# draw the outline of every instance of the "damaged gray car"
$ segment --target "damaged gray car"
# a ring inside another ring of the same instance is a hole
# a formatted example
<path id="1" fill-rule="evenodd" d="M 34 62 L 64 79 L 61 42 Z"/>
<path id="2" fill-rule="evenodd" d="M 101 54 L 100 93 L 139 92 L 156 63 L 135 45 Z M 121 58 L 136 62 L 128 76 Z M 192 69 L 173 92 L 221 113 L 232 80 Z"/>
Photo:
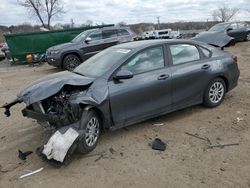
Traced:
<path id="1" fill-rule="evenodd" d="M 41 151 L 44 156 L 48 159 L 53 159 L 60 162 L 64 162 L 67 152 L 77 150 L 82 153 L 87 153 L 91 151 L 96 147 L 100 134 L 101 130 L 113 130 L 180 109 L 190 106 L 202 103 L 209 107 L 214 107 L 219 105 L 227 92 L 236 87 L 239 76 L 239 72 L 237 64 L 237 57 L 228 52 L 224 52 L 214 47 L 204 43 L 190 40 L 151 40 L 127 43 L 119 45 L 107 49 L 90 58 L 78 67 L 72 72 L 66 71 L 50 75 L 34 82 L 29 85 L 17 95 L 17 99 L 10 103 L 4 105 L 6 115 L 10 116 L 10 109 L 13 105 L 23 102 L 27 105 L 22 111 L 23 116 L 36 119 L 39 124 L 46 128 L 51 128 L 57 131 L 52 136 L 46 145 L 44 145 Z"/>
<path id="2" fill-rule="evenodd" d="M 230 46 L 234 45 L 236 41 L 250 41 L 250 25 L 244 22 L 223 22 L 225 23 L 220 23 L 215 25 L 207 31 L 203 32 L 200 33 L 193 38 L 193 40 L 195 40 L 208 43 L 217 47 L 221 47 L 221 48 Z"/>

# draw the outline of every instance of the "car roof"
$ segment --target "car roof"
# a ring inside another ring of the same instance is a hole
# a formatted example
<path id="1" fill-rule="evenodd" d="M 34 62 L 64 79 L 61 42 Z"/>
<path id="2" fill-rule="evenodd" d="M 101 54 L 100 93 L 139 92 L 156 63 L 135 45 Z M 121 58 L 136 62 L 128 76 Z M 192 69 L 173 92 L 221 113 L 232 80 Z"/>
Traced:
<path id="1" fill-rule="evenodd" d="M 141 49 L 152 46 L 157 45 L 172 43 L 187 43 L 196 44 L 204 46 L 204 43 L 192 40 L 182 39 L 158 39 L 156 40 L 149 40 L 137 41 L 126 43 L 121 44 L 111 47 L 112 48 L 117 48 L 134 49 Z"/>

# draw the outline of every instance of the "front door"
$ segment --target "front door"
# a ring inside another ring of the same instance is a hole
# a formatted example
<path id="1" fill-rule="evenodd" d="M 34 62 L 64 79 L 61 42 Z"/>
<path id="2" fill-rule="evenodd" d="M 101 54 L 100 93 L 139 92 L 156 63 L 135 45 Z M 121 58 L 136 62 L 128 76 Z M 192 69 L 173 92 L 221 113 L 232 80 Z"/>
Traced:
<path id="1" fill-rule="evenodd" d="M 92 33 L 88 36 L 91 40 L 85 45 L 84 45 L 82 49 L 81 48 L 84 58 L 85 59 L 86 59 L 96 54 L 105 48 L 104 45 L 104 40 L 102 35 L 102 31 L 96 31 Z"/>
<path id="2" fill-rule="evenodd" d="M 148 48 L 138 53 L 132 57 L 129 61 L 124 64 L 121 68 L 132 72 L 134 76 L 130 79 L 122 80 L 118 82 L 113 80 L 109 81 L 110 104 L 113 118 L 115 125 L 119 127 L 126 125 L 149 118 L 149 117 L 162 112 L 168 109 L 171 105 L 171 78 L 168 66 L 166 66 L 164 55 L 163 46 L 157 46 L 155 47 Z"/>

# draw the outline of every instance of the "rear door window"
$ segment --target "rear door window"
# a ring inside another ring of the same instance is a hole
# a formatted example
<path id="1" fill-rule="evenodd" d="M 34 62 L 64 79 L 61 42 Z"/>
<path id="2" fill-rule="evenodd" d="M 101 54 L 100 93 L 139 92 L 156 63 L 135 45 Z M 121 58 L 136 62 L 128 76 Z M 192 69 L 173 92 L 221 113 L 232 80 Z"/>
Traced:
<path id="1" fill-rule="evenodd" d="M 245 23 L 238 23 L 238 28 L 241 29 L 245 29 L 247 26 L 247 24 Z"/>
<path id="2" fill-rule="evenodd" d="M 103 33 L 103 37 L 104 39 L 108 38 L 117 37 L 117 30 L 103 30 L 102 33 Z"/>
<path id="3" fill-rule="evenodd" d="M 171 44 L 173 45 L 169 45 L 170 50 L 172 58 L 173 65 L 181 64 L 184 63 L 189 62 L 196 61 L 200 59 L 200 55 L 198 49 L 197 50 L 196 46 L 188 44 Z"/>
<path id="4" fill-rule="evenodd" d="M 199 45 L 199 50 L 200 48 L 201 52 L 205 58 L 207 58 L 211 57 L 211 52 L 207 49 L 200 46 Z"/>
<path id="5" fill-rule="evenodd" d="M 127 30 L 123 29 L 119 29 L 118 32 L 118 36 L 127 35 L 129 35 L 129 32 Z"/>
<path id="6" fill-rule="evenodd" d="M 230 26 L 230 28 L 234 29 L 232 30 L 238 29 L 237 23 L 232 23 Z"/>

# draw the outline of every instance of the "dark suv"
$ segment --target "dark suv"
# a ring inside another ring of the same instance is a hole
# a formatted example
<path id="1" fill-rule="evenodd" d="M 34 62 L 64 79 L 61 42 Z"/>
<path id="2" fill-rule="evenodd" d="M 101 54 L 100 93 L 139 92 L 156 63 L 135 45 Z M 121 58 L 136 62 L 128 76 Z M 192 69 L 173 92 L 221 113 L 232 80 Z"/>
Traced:
<path id="1" fill-rule="evenodd" d="M 88 30 L 81 33 L 77 36 L 69 43 L 65 43 L 51 47 L 46 51 L 46 59 L 49 64 L 58 67 L 68 70 L 72 70 L 85 60 L 106 48 L 122 43 L 127 42 L 133 41 L 133 32 L 129 28 L 125 27 L 105 27 L 107 28 L 94 29 Z"/>

